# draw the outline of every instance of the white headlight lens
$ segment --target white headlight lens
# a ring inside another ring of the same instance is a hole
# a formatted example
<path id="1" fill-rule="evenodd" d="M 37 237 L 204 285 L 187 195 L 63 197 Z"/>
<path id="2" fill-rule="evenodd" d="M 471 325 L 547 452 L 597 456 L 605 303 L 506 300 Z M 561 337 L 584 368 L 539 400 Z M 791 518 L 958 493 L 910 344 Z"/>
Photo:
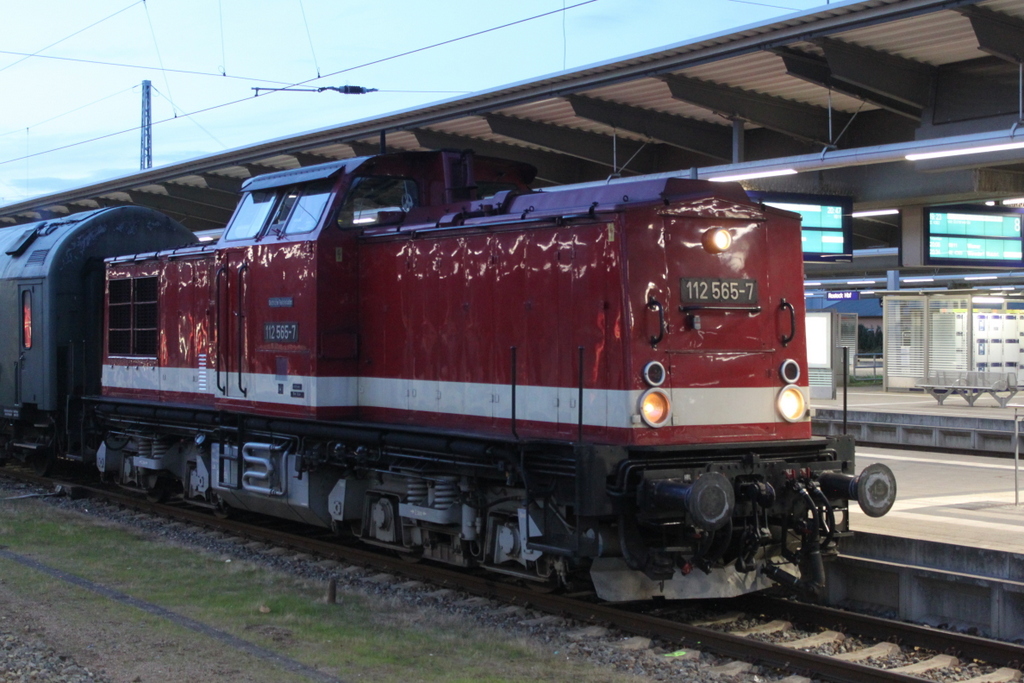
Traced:
<path id="1" fill-rule="evenodd" d="M 721 253 L 729 249 L 732 243 L 732 235 L 726 228 L 713 228 L 706 231 L 702 238 L 702 245 L 707 252 L 713 254 Z"/>
<path id="2" fill-rule="evenodd" d="M 780 414 L 786 421 L 795 422 L 803 420 L 806 414 L 806 401 L 802 392 L 796 385 L 790 385 L 783 388 L 778 396 L 777 403 L 777 408 Z"/>
<path id="3" fill-rule="evenodd" d="M 640 404 L 640 415 L 644 422 L 649 426 L 657 428 L 666 424 L 669 420 L 671 416 L 671 403 L 667 393 L 665 391 L 657 389 L 650 389 L 641 397 Z"/>

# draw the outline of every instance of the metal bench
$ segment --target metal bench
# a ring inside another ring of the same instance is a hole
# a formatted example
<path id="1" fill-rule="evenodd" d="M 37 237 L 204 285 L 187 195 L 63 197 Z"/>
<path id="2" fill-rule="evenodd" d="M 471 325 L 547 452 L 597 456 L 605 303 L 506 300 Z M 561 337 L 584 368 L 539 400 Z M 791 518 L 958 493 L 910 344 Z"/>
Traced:
<path id="1" fill-rule="evenodd" d="M 972 407 L 979 397 L 989 393 L 1004 409 L 1018 391 L 1015 373 L 971 371 L 933 371 L 924 379 L 917 382 L 916 386 L 928 391 L 941 405 L 948 395 L 961 395 Z"/>

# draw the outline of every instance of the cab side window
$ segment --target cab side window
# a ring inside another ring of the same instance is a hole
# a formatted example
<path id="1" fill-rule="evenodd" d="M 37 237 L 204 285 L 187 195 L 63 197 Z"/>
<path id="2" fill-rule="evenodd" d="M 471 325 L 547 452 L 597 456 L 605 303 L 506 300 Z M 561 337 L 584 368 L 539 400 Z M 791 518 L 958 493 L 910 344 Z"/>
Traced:
<path id="1" fill-rule="evenodd" d="M 339 226 L 346 227 L 372 224 L 378 222 L 378 214 L 385 211 L 406 212 L 419 204 L 419 192 L 417 183 L 412 179 L 380 176 L 369 176 L 355 179 L 339 212 L 337 221 Z"/>

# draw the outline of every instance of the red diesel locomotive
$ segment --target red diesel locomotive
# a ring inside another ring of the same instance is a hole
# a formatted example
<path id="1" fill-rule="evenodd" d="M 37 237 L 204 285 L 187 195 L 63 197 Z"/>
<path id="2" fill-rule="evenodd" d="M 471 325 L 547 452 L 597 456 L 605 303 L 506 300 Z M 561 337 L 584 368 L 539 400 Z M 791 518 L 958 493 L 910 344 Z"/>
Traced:
<path id="1" fill-rule="evenodd" d="M 674 178 L 640 179 L 529 191 L 532 168 L 445 150 L 351 159 L 256 177 L 246 182 L 238 209 L 217 244 L 109 258 L 106 265 L 101 396 L 83 397 L 81 451 L 109 477 L 157 495 L 178 494 L 195 504 L 251 510 L 334 528 L 407 555 L 563 584 L 588 571 L 601 597 L 612 600 L 730 596 L 779 583 L 812 590 L 823 584 L 822 558 L 848 530 L 848 502 L 855 497 L 869 515 L 885 514 L 895 498 L 895 483 L 889 470 L 877 465 L 856 476 L 851 440 L 812 438 L 808 416 L 800 226 L 797 216 L 751 202 L 739 186 Z"/>

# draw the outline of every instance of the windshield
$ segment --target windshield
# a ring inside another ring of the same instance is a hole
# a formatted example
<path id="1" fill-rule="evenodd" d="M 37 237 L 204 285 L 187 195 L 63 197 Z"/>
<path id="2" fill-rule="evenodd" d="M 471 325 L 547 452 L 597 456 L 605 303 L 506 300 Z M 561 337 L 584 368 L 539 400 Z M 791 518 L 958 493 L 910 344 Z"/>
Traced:
<path id="1" fill-rule="evenodd" d="M 308 184 L 296 202 L 284 231 L 288 235 L 307 233 L 316 228 L 330 197 L 330 193 L 334 183 L 333 179 L 326 179 Z"/>
<path id="2" fill-rule="evenodd" d="M 237 209 L 225 233 L 225 239 L 230 240 L 253 238 L 258 234 L 273 206 L 275 196 L 273 191 L 256 191 L 245 195 L 241 203 Z"/>

